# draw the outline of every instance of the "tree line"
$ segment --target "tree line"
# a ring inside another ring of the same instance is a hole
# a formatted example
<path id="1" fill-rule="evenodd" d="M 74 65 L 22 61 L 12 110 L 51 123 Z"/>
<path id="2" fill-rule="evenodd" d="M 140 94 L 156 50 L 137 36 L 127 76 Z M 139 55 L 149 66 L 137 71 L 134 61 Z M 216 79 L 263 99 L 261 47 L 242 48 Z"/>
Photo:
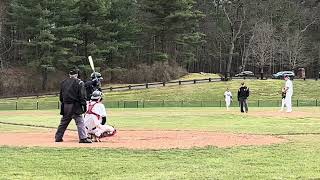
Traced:
<path id="1" fill-rule="evenodd" d="M 178 76 L 184 72 L 204 72 L 219 73 L 230 76 L 241 71 L 248 70 L 267 76 L 282 70 L 296 70 L 302 67 L 306 68 L 308 77 L 318 76 L 320 57 L 320 0 L 314 0 L 178 0 L 27 0 L 0 0 L 0 61 L 1 68 L 16 66 L 26 66 L 41 72 L 45 81 L 48 71 L 60 70 L 64 71 L 75 66 L 89 72 L 87 57 L 91 55 L 100 71 L 113 74 L 116 80 L 125 74 L 133 81 L 148 81 L 153 78 L 145 76 L 159 76 L 155 80 L 169 80 L 174 76 Z"/>

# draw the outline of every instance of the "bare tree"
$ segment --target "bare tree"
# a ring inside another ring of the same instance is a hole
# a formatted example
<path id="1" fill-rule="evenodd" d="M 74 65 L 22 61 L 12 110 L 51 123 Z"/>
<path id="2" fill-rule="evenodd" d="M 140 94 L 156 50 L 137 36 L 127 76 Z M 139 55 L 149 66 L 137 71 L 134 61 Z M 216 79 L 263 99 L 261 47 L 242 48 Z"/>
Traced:
<path id="1" fill-rule="evenodd" d="M 292 70 L 293 70 L 299 66 L 301 66 L 306 65 L 307 61 L 306 57 L 303 53 L 304 49 L 306 45 L 304 34 L 311 25 L 315 23 L 318 20 L 316 19 L 311 22 L 307 24 L 301 29 L 295 29 L 291 34 L 289 24 L 288 22 L 285 26 L 285 28 L 286 36 L 282 39 L 282 43 L 283 48 L 282 48 L 284 56 L 286 57 L 286 65 Z"/>
<path id="2" fill-rule="evenodd" d="M 5 19 L 4 17 L 5 11 L 4 7 L 5 9 L 5 4 L 3 0 L 0 0 L 0 69 L 3 69 L 4 65 L 3 59 L 2 58 L 3 54 L 7 52 L 6 44 L 6 40 L 3 29 L 4 19 Z"/>
<path id="3" fill-rule="evenodd" d="M 239 37 L 240 37 L 244 22 L 245 22 L 246 18 L 245 19 L 246 14 L 245 13 L 244 2 L 241 0 L 213 0 L 214 4 L 223 11 L 223 14 L 225 17 L 229 26 L 229 31 L 225 32 L 220 31 L 222 38 L 229 44 L 228 53 L 228 57 L 226 71 L 225 77 L 230 77 L 230 73 L 231 71 L 234 53 L 235 49 L 235 45 Z"/>
<path id="4" fill-rule="evenodd" d="M 10 37 L 6 36 L 6 35 L 2 29 L 1 28 L 0 26 L 0 69 L 4 69 L 6 63 L 7 64 L 10 62 L 6 62 L 5 59 L 8 56 L 6 56 L 12 49 L 13 45 L 13 41 Z M 0 24 L 1 26 L 1 21 Z"/>
<path id="5" fill-rule="evenodd" d="M 244 41 L 242 49 L 243 50 L 241 60 L 241 71 L 244 71 L 245 70 L 247 65 L 248 65 L 250 60 L 250 55 L 251 57 L 252 53 L 250 50 L 251 50 L 253 45 L 253 41 L 255 37 L 255 34 L 251 34 L 250 37 L 249 41 L 247 44 L 244 37 Z"/>
<path id="6" fill-rule="evenodd" d="M 316 1 L 312 0 L 308 1 L 292 2 L 291 5 L 291 10 L 294 14 L 294 16 L 286 21 L 283 26 L 282 30 L 284 33 L 282 36 L 281 43 L 283 47 L 283 55 L 285 58 L 285 65 L 292 70 L 296 69 L 299 66 L 303 66 L 311 63 L 312 59 L 308 58 L 310 57 L 307 52 L 308 50 L 308 44 L 310 44 L 310 40 L 313 41 L 310 37 L 310 33 L 309 30 L 312 30 L 312 27 L 316 26 L 320 19 L 319 9 L 320 7 Z"/>
<path id="7" fill-rule="evenodd" d="M 273 56 L 274 51 L 273 50 L 276 44 L 274 37 L 274 30 L 271 24 L 267 23 L 260 23 L 262 24 L 257 24 L 254 28 L 251 43 L 251 48 L 250 48 L 252 59 L 253 57 L 256 61 L 256 65 L 259 69 L 261 77 L 262 80 L 264 76 L 264 68 L 268 65 L 269 65 L 271 60 Z"/>
<path id="8" fill-rule="evenodd" d="M 8 25 L 5 24 L 8 20 L 7 14 L 9 1 L 7 0 L 0 0 L 0 69 L 3 69 L 8 66 L 10 54 L 13 48 L 14 44 L 13 40 L 11 36 L 8 32 Z"/>

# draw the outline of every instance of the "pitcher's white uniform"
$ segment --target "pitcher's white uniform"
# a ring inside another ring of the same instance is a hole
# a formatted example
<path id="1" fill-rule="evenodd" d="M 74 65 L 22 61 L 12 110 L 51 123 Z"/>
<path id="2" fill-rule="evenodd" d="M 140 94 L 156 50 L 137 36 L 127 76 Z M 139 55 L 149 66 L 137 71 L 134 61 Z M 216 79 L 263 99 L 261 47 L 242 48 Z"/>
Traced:
<path id="1" fill-rule="evenodd" d="M 283 111 L 285 104 L 286 90 L 286 88 L 283 88 L 282 91 L 281 95 L 282 93 L 281 107 L 280 111 Z"/>
<path id="2" fill-rule="evenodd" d="M 289 79 L 287 80 L 286 81 L 285 88 L 287 89 L 286 94 L 285 100 L 285 104 L 287 108 L 287 111 L 285 112 L 292 112 L 292 104 L 291 100 L 292 101 L 291 99 L 293 94 L 293 84 L 291 80 Z"/>
<path id="3" fill-rule="evenodd" d="M 231 103 L 232 97 L 232 93 L 229 91 L 227 91 L 224 93 L 226 105 L 227 110 L 228 110 Z"/>
<path id="4" fill-rule="evenodd" d="M 102 133 L 107 132 L 113 132 L 116 130 L 111 126 L 107 125 L 107 123 L 104 125 L 101 124 L 102 120 L 102 117 L 107 117 L 107 115 L 105 107 L 101 102 L 91 101 L 87 103 L 87 111 L 84 118 L 86 129 L 87 127 L 88 134 L 93 134 L 98 137 L 101 136 Z"/>

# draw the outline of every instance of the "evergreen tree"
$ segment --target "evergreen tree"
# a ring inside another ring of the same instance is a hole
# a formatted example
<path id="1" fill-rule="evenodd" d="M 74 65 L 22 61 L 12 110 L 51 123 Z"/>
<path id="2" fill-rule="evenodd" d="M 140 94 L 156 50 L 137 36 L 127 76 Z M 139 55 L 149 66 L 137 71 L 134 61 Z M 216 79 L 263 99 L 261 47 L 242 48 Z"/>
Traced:
<path id="1" fill-rule="evenodd" d="M 141 28 L 138 24 L 137 18 L 137 5 L 136 0 L 111 0 L 111 6 L 110 13 L 108 17 L 110 24 L 105 27 L 107 31 L 112 32 L 110 35 L 109 40 L 111 43 L 110 50 L 107 54 L 107 67 L 133 67 L 130 65 L 136 63 L 134 57 L 139 57 L 138 50 L 138 36 L 141 32 Z"/>
<path id="2" fill-rule="evenodd" d="M 202 35 L 198 31 L 198 22 L 203 16 L 203 14 L 193 8 L 195 2 L 192 0 L 140 0 L 140 9 L 142 12 L 141 23 L 144 23 L 143 29 L 146 33 L 143 39 L 148 39 L 147 44 L 144 44 L 144 48 L 148 51 L 144 53 L 149 56 L 149 63 L 156 61 L 168 61 L 172 63 L 179 61 L 191 59 L 193 58 L 193 53 L 191 44 L 195 44 L 200 41 Z"/>
<path id="3" fill-rule="evenodd" d="M 82 58 L 79 48 L 83 42 L 80 38 L 77 30 L 79 19 L 78 14 L 78 10 L 76 6 L 76 0 L 57 0 L 52 8 L 53 13 L 52 17 L 54 24 L 54 28 L 53 32 L 54 32 L 56 38 L 55 45 L 55 51 L 54 55 L 55 59 L 54 63 L 55 67 L 59 67 L 61 69 L 68 69 L 74 66 L 82 65 Z"/>
<path id="4" fill-rule="evenodd" d="M 10 11 L 11 23 L 13 27 L 15 35 L 15 44 L 17 48 L 21 51 L 20 56 L 21 61 L 20 64 L 32 64 L 32 67 L 38 67 L 45 64 L 51 64 L 53 58 L 52 53 L 54 50 L 54 45 L 55 37 L 53 33 L 52 34 L 53 24 L 50 19 L 51 13 L 50 9 L 51 4 L 49 1 L 45 0 L 40 1 L 36 0 L 25 1 L 23 0 L 14 0 L 11 2 Z"/>

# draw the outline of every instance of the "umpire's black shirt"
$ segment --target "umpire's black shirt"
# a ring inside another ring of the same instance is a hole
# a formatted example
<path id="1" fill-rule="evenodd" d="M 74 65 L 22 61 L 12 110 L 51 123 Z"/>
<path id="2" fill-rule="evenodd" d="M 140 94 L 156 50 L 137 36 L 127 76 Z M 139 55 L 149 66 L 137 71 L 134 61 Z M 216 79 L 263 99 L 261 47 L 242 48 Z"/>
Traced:
<path id="1" fill-rule="evenodd" d="M 238 99 L 247 99 L 248 96 L 249 98 L 249 88 L 245 87 L 247 86 L 243 86 L 239 88 L 238 93 Z"/>
<path id="2" fill-rule="evenodd" d="M 74 78 L 67 78 L 61 82 L 60 96 L 60 100 L 62 103 L 69 104 L 76 104 L 74 103 L 86 104 L 85 97 L 85 93 L 84 84 L 80 79 Z"/>

